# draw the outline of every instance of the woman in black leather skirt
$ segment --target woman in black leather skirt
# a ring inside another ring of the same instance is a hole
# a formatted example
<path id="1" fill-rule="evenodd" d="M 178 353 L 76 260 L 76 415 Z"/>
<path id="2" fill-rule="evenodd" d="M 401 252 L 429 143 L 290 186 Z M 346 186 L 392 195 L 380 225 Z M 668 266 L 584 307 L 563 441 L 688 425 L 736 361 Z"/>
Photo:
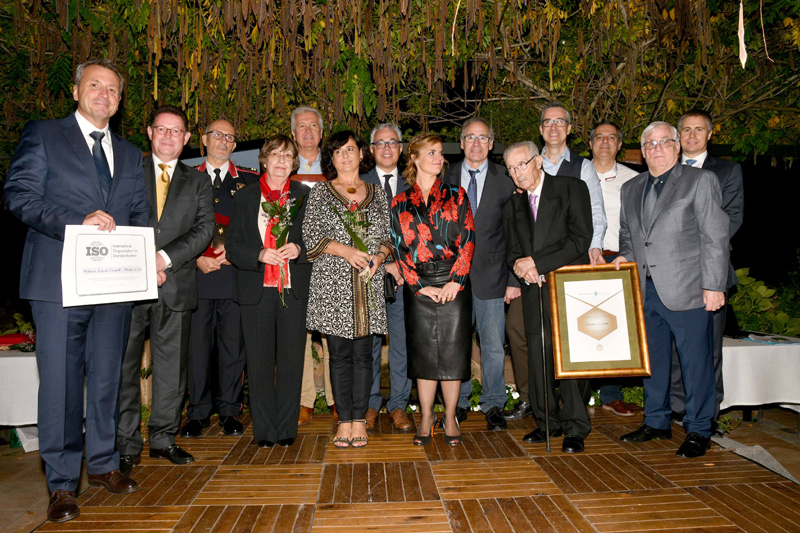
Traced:
<path id="1" fill-rule="evenodd" d="M 451 446 L 460 444 L 460 431 L 455 415 L 461 381 L 470 377 L 471 330 L 472 299 L 469 283 L 469 274 L 474 248 L 474 223 L 465 190 L 442 183 L 439 178 L 443 173 L 444 161 L 441 137 L 434 134 L 421 134 L 410 141 L 408 148 L 408 163 L 404 176 L 410 189 L 394 197 L 391 213 L 392 223 L 392 240 L 398 259 L 397 263 L 404 280 L 405 321 L 407 333 L 408 378 L 416 378 L 422 417 L 419 430 L 414 438 L 414 445 L 424 445 L 430 442 L 436 420 L 433 410 L 437 384 L 441 383 L 445 406 L 445 439 Z"/>

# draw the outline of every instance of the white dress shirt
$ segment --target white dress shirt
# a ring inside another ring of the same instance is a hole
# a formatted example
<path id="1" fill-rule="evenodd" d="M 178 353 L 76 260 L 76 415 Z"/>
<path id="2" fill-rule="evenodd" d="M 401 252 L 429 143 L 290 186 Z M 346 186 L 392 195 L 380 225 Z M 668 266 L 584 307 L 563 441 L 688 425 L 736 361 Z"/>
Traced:
<path id="1" fill-rule="evenodd" d="M 475 209 L 475 212 L 479 207 L 482 196 L 482 192 L 486 181 L 488 166 L 488 158 L 476 169 L 472 168 L 465 159 L 462 163 L 462 168 L 460 181 L 460 185 L 467 193 L 471 177 L 469 170 L 477 170 L 476 178 L 477 190 L 477 197 L 476 199 L 478 204 Z M 476 212 L 472 215 L 475 216 Z"/>
<path id="2" fill-rule="evenodd" d="M 685 165 L 687 164 L 686 161 L 688 159 L 695 159 L 695 163 L 692 166 L 695 168 L 702 168 L 703 165 L 708 155 L 708 151 L 705 151 L 700 154 L 694 157 L 688 157 L 682 154 L 681 159 L 681 163 Z"/>
<path id="3" fill-rule="evenodd" d="M 603 249 L 618 252 L 619 250 L 619 239 L 621 204 L 621 188 L 623 184 L 638 175 L 636 171 L 622 164 L 617 163 L 607 172 L 597 172 L 602 192 L 607 223 L 607 227 L 603 241 Z"/>
<path id="4" fill-rule="evenodd" d="M 380 187 L 383 188 L 385 181 L 385 175 L 390 174 L 393 176 L 389 179 L 389 183 L 393 196 L 397 196 L 398 186 L 399 172 L 397 166 L 390 172 L 386 172 L 376 166 L 375 170 L 379 179 Z"/>
<path id="5" fill-rule="evenodd" d="M 220 169 L 220 178 L 223 183 L 229 171 L 229 167 L 232 163 L 228 160 Z M 206 173 L 210 176 L 213 187 L 213 182 L 216 176 L 214 171 L 214 167 L 206 159 Z"/>
<path id="6" fill-rule="evenodd" d="M 89 135 L 96 131 L 100 131 L 104 133 L 101 143 L 109 168 L 112 178 L 114 175 L 114 168 L 113 145 L 111 140 L 110 129 L 107 123 L 104 129 L 99 129 L 92 124 L 76 110 L 75 115 L 78 124 L 82 134 L 89 148 L 91 154 L 96 141 Z"/>

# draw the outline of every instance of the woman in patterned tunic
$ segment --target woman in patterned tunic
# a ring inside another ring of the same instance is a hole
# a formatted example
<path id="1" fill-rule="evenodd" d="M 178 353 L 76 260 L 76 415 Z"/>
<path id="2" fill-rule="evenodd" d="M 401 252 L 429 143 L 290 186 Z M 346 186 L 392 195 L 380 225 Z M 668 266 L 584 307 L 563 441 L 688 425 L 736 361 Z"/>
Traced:
<path id="1" fill-rule="evenodd" d="M 388 207 L 384 191 L 379 187 L 362 181 L 358 175 L 370 168 L 371 156 L 364 141 L 351 131 L 344 131 L 332 135 L 323 147 L 321 163 L 324 175 L 331 181 L 317 184 L 309 195 L 303 227 L 303 238 L 308 250 L 307 257 L 313 264 L 307 319 L 307 328 L 327 334 L 330 357 L 330 372 L 335 402 L 339 415 L 339 427 L 333 443 L 338 447 L 364 447 L 367 443 L 365 417 L 372 381 L 372 335 L 386 333 L 386 318 L 383 291 L 384 261 L 390 252 Z M 368 251 L 359 251 L 346 226 L 360 235 Z"/>
<path id="2" fill-rule="evenodd" d="M 439 179 L 443 172 L 444 161 L 441 138 L 433 134 L 422 134 L 412 139 L 408 147 L 409 163 L 403 173 L 410 189 L 394 197 L 391 211 L 392 237 L 399 269 L 404 278 L 405 321 L 407 333 L 408 378 L 416 378 L 422 417 L 419 429 L 413 440 L 415 445 L 425 445 L 430 442 L 436 421 L 433 405 L 437 384 L 441 384 L 445 405 L 444 433 L 446 442 L 452 446 L 460 444 L 460 431 L 455 415 L 461 381 L 470 378 L 471 328 L 472 300 L 469 282 L 469 274 L 474 248 L 474 222 L 465 191 L 442 183 Z"/>

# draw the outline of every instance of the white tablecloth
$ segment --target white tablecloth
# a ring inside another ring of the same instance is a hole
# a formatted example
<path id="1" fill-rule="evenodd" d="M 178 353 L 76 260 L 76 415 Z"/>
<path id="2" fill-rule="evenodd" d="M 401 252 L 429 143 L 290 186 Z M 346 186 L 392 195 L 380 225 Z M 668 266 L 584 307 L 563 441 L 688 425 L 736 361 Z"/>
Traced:
<path id="1" fill-rule="evenodd" d="M 0 351 L 0 425 L 13 426 L 20 426 L 36 424 L 37 420 L 39 377 L 35 354 L 16 351 Z"/>
<path id="2" fill-rule="evenodd" d="M 724 409 L 734 406 L 754 406 L 766 404 L 780 404 L 784 407 L 800 412 L 800 343 L 772 345 L 728 338 L 723 339 L 723 367 L 724 397 L 720 407 Z"/>

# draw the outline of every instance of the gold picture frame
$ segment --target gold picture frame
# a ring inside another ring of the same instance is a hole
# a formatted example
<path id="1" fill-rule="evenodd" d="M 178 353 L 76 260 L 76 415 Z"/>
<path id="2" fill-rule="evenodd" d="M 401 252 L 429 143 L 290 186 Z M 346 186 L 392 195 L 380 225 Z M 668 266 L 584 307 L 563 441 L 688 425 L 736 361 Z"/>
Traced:
<path id="1" fill-rule="evenodd" d="M 650 367 L 640 285 L 636 262 L 621 263 L 620 270 L 615 270 L 613 263 L 593 267 L 586 265 L 566 266 L 547 274 L 550 303 L 555 379 L 572 379 L 650 376 Z"/>

